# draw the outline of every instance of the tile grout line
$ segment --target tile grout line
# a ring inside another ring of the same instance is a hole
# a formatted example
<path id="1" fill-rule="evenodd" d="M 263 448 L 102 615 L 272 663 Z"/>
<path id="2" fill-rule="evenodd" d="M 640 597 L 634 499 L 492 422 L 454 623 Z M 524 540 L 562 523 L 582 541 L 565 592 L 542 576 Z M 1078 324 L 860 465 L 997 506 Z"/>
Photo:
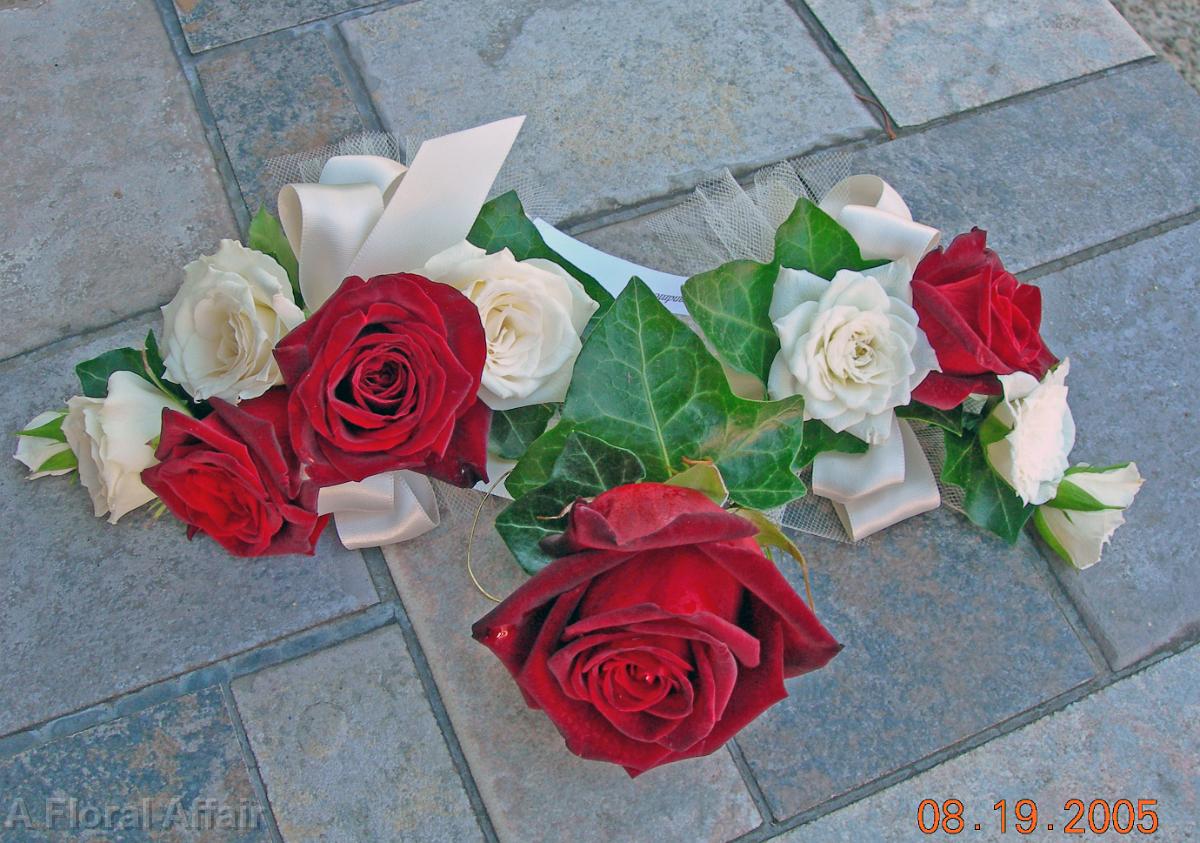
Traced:
<path id="1" fill-rule="evenodd" d="M 806 27 L 819 48 L 853 92 L 857 95 L 862 106 L 885 131 L 888 125 L 893 127 L 897 125 L 895 120 L 883 102 L 874 92 L 815 12 L 807 4 L 806 0 L 784 0 Z"/>
<path id="2" fill-rule="evenodd" d="M 445 706 L 422 645 L 400 598 L 394 605 L 395 620 L 402 632 L 409 654 L 424 692 L 425 699 L 441 732 L 443 739 L 484 838 L 489 843 L 499 843 L 498 836 Z"/>
<path id="3" fill-rule="evenodd" d="M 770 826 L 774 820 L 766 795 L 751 768 L 739 743 L 736 734 L 728 740 L 725 746 L 737 769 L 761 819 L 760 828 L 765 825 Z"/>
<path id="4" fill-rule="evenodd" d="M 395 604 L 377 604 L 255 646 L 241 652 L 114 695 L 80 709 L 55 716 L 0 736 L 0 759 L 4 759 L 103 724 L 136 714 L 161 703 L 326 649 L 377 630 L 393 620 Z"/>
<path id="5" fill-rule="evenodd" d="M 250 218 L 243 192 L 234 172 L 231 160 L 196 70 L 195 60 L 188 47 L 172 0 L 153 0 L 158 11 L 172 49 L 190 90 L 194 106 L 206 138 L 215 166 L 229 205 L 242 236 L 248 231 Z"/>
<path id="6" fill-rule="evenodd" d="M 1096 676 L 1064 692 L 888 773 L 786 818 L 774 821 L 769 828 L 756 829 L 735 839 L 736 843 L 761 843 L 783 833 L 812 822 L 893 787 L 995 740 L 1016 732 L 1112 686 L 1132 676 L 1200 645 L 1200 636 L 1156 652 L 1123 669 Z"/>
<path id="7" fill-rule="evenodd" d="M 273 843 L 283 843 L 283 839 L 262 777 L 238 707 L 230 683 L 224 680 L 220 686 L 227 713 L 231 721 L 246 766 L 252 789 L 261 803 L 268 827 L 268 831 Z"/>
<path id="8" fill-rule="evenodd" d="M 339 25 L 335 24 L 324 27 L 324 32 L 329 49 L 348 89 L 365 129 L 369 131 L 385 132 L 385 127 L 358 64 L 354 61 L 351 47 Z"/>

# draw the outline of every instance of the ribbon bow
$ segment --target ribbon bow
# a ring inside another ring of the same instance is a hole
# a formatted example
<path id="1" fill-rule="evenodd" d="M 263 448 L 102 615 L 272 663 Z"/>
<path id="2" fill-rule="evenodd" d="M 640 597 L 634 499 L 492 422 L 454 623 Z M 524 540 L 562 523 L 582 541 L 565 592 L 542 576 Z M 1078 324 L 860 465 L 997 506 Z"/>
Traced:
<path id="1" fill-rule="evenodd" d="M 348 275 L 369 276 L 421 269 L 432 256 L 466 239 L 525 119 L 520 115 L 424 142 L 408 168 L 388 158 L 366 155 L 335 156 L 324 164 L 318 183 L 284 185 L 278 197 L 280 221 L 299 262 L 299 285 L 307 306 L 314 310 L 324 303 Z M 319 514 L 334 513 L 339 537 L 348 548 L 358 548 L 394 543 L 423 534 L 439 523 L 439 512 L 429 479 L 409 471 L 393 471 L 369 477 L 364 480 L 321 489 L 318 500 Z"/>

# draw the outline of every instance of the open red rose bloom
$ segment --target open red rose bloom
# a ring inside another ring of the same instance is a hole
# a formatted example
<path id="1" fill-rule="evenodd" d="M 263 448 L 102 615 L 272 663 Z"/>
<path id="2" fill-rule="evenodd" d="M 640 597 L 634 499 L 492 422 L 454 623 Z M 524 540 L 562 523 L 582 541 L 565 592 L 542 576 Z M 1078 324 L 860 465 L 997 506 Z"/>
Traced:
<path id="1" fill-rule="evenodd" d="M 712 753 L 761 712 L 787 695 L 783 680 L 824 666 L 841 648 L 755 543 L 756 526 L 725 511 L 697 491 L 650 482 L 619 487 L 573 506 L 565 533 L 548 543 L 557 558 L 472 627 L 474 637 L 494 651 L 514 677 L 530 706 L 544 710 L 565 738 L 568 749 L 582 757 L 619 763 L 633 776 L 664 763 Z"/>
<path id="2" fill-rule="evenodd" d="M 293 553 L 313 554 L 316 542 L 330 517 L 315 514 L 318 490 L 314 483 L 305 481 L 287 437 L 288 398 L 285 390 L 278 388 L 236 405 L 212 398 L 213 412 L 202 421 L 172 410 L 164 410 L 161 438 L 155 455 L 160 462 L 142 472 L 141 479 L 188 528 L 189 539 L 200 531 L 210 536 L 234 555 L 247 557 Z"/>
<path id="3" fill-rule="evenodd" d="M 275 355 L 290 392 L 291 440 L 312 479 L 322 486 L 358 480 L 385 471 L 407 469 L 419 471 L 462 487 L 486 478 L 486 449 L 491 413 L 477 397 L 486 354 L 485 336 L 475 305 L 457 289 L 413 274 L 393 274 L 364 279 L 352 276 L 306 321 L 290 332 L 275 348 Z"/>
<path id="4" fill-rule="evenodd" d="M 930 373 L 913 393 L 913 399 L 939 409 L 952 409 L 962 403 L 971 393 L 998 394 L 1001 388 L 997 376 L 1024 370 L 1040 380 L 1057 361 L 1040 336 L 1042 305 L 1040 290 L 1035 285 L 1023 284 L 1005 269 L 998 255 L 986 246 L 986 232 L 978 228 L 956 237 L 947 248 L 933 251 L 918 264 L 912 282 L 913 306 L 943 371 Z"/>

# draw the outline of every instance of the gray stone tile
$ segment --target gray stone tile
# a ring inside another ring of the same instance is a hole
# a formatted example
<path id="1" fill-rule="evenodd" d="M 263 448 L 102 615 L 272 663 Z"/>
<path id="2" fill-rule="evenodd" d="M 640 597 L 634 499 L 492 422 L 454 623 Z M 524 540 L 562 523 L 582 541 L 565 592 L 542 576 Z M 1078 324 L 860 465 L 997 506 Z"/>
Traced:
<path id="1" fill-rule="evenodd" d="M 1189 212 L 1200 206 L 1200 148 L 1195 139 L 1200 117 L 1200 98 L 1165 63 L 1135 68 L 968 117 L 858 152 L 853 159 L 855 172 L 876 172 L 892 183 L 911 206 L 916 219 L 941 228 L 946 240 L 977 225 L 987 230 L 989 243 L 1016 273 Z M 680 271 L 648 223 L 653 214 L 590 231 L 580 238 L 600 248 L 665 271 Z"/>
<path id="2" fill-rule="evenodd" d="M 1015 0 L 991 7 L 967 0 L 877 0 L 864 4 L 824 0 L 809 0 L 808 5 L 873 91 L 899 124 L 914 125 L 1149 55 L 1151 51 L 1106 0 L 1062 0 L 1049 4 L 1041 0 Z"/>
<path id="3" fill-rule="evenodd" d="M 85 489 L 65 476 L 26 482 L 24 466 L 9 457 L 15 441 L 5 433 L 5 452 L 0 464 L 0 594 L 0 735 L 77 709 L 376 603 L 377 598 L 360 553 L 342 550 L 331 527 L 314 557 L 279 557 L 256 560 L 235 559 L 203 535 L 188 543 L 182 525 L 167 515 L 157 521 L 144 509 L 127 515 L 116 526 L 94 517 Z M 0 431 L 17 431 L 40 410 L 56 406 L 78 391 L 73 365 L 110 348 L 138 341 L 145 335 L 148 321 L 137 320 L 110 330 L 43 349 L 0 365 L 0 383 L 7 398 L 0 410 Z"/>
<path id="4" fill-rule="evenodd" d="M 252 4 L 239 0 L 173 0 L 185 38 L 192 53 L 197 53 L 221 45 L 254 37 L 378 2 L 378 0 L 256 0 Z"/>
<path id="5" fill-rule="evenodd" d="M 1056 561 L 1053 566 L 1115 668 L 1122 667 L 1165 645 L 1200 636 L 1200 556 L 1193 533 L 1200 516 L 1200 444 L 1193 432 L 1200 405 L 1187 371 L 1178 365 L 1181 344 L 1186 345 L 1200 323 L 1200 223 L 1194 223 L 1038 279 L 1044 298 L 1043 332 L 1054 351 L 1071 358 L 1070 397 L 1078 432 L 1071 461 L 1105 465 L 1134 459 L 1147 481 L 1099 564 L 1083 572 Z"/>
<path id="6" fill-rule="evenodd" d="M 0 324 L 0 358 L 160 305 L 172 296 L 187 260 L 237 231 L 192 99 L 153 3 L 145 0 L 97 0 L 83 13 L 71 3 L 5 3 L 0 11 L 4 36 L 0 75 L 11 82 L 0 87 L 0 108 L 5 124 L 0 136 L 0 195 L 0 284 L 6 297 Z"/>
<path id="7" fill-rule="evenodd" d="M 493 606 L 473 588 L 464 563 L 470 525 L 481 495 L 438 486 L 443 502 L 441 526 L 422 537 L 385 549 L 385 555 L 491 819 L 502 841 L 558 841 L 568 827 L 572 841 L 724 841 L 758 826 L 761 820 L 730 756 L 725 751 L 651 770 L 633 781 L 617 766 L 582 760 L 568 753 L 561 737 L 543 713 L 528 709 L 510 676 L 494 656 L 470 637 L 470 625 Z M 508 594 L 525 578 L 491 525 L 501 506 L 492 498 L 483 509 L 473 548 L 473 568 L 486 589 L 500 595 Z"/>
<path id="8" fill-rule="evenodd" d="M 0 763 L 0 838 L 9 841 L 160 841 L 219 841 L 235 843 L 270 840 L 266 812 L 257 800 L 220 689 L 213 687 L 151 707 L 123 718 L 21 753 Z"/>
<path id="9" fill-rule="evenodd" d="M 989 231 L 989 241 L 1013 271 L 1026 269 L 1190 211 L 1200 205 L 1200 150 L 1195 127 L 1200 121 L 1200 97 L 1167 65 L 1158 62 L 1121 71 L 1042 96 L 1033 97 L 866 150 L 857 160 L 858 169 L 878 173 L 891 182 L 908 201 L 916 217 L 939 227 L 949 236 L 976 225 Z"/>
<path id="10" fill-rule="evenodd" d="M 481 834 L 398 627 L 391 625 L 362 637 L 234 681 L 234 696 L 282 835 L 286 841 L 454 841 L 481 840 Z"/>
<path id="11" fill-rule="evenodd" d="M 261 204 L 274 208 L 276 197 L 265 167 L 266 160 L 280 155 L 307 152 L 364 130 L 363 123 L 325 37 L 320 31 L 283 32 L 240 45 L 216 55 L 202 56 L 196 67 L 249 212 L 253 214 Z"/>
<path id="12" fill-rule="evenodd" d="M 1200 650 L 1194 648 L 1117 683 L 1061 711 L 949 761 L 918 776 L 779 837 L 780 843 L 825 843 L 869 839 L 878 843 L 914 843 L 921 840 L 957 838 L 924 835 L 916 828 L 916 809 L 923 799 L 960 799 L 968 825 L 960 838 L 1001 843 L 1015 839 L 1049 842 L 1073 838 L 1062 829 L 1076 811 L 1063 810 L 1067 800 L 1130 800 L 1135 807 L 1139 799 L 1154 799 L 1160 827 L 1154 834 L 1088 833 L 1078 839 L 1113 841 L 1135 839 L 1180 841 L 1200 839 L 1200 732 L 1195 727 L 1200 718 Z M 1038 829 L 1030 835 L 1019 834 L 1014 828 L 1014 806 L 1019 799 L 1035 800 L 1038 810 Z M 1002 835 L 993 805 L 1000 799 L 1007 800 L 1008 830 Z M 1117 811 L 1121 828 L 1128 824 L 1125 808 Z M 1096 808 L 1097 823 L 1103 810 Z M 1086 818 L 1079 827 L 1087 830 Z"/>
<path id="13" fill-rule="evenodd" d="M 846 647 L 828 667 L 793 685 L 790 696 L 746 729 L 738 740 L 776 815 L 781 818 L 803 811 L 911 763 L 1085 682 L 1095 674 L 1093 663 L 1048 591 L 1052 587 L 1036 549 L 1024 535 L 1014 548 L 970 524 L 959 514 L 945 508 L 901 523 L 854 546 L 801 535 L 798 542 L 808 558 L 818 615 Z M 794 564 L 783 569 L 798 588 L 802 580 Z"/>
<path id="14" fill-rule="evenodd" d="M 821 52 L 802 23 L 783 0 L 704 0 L 685 4 L 668 0 L 541 3 L 536 0 L 425 0 L 342 23 L 384 121 L 397 134 L 428 137 L 518 113 L 530 117 L 512 154 L 510 171 L 528 179 L 561 203 L 567 216 L 576 217 L 680 190 L 725 166 L 742 167 L 771 162 L 812 148 L 879 131 L 876 123 Z"/>

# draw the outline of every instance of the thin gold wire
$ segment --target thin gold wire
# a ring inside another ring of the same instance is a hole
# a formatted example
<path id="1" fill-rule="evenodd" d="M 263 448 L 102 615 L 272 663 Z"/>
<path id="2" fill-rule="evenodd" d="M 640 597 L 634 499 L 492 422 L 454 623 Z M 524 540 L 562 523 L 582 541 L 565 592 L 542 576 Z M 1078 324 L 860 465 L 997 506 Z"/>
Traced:
<path id="1" fill-rule="evenodd" d="M 487 599 L 496 603 L 502 602 L 500 598 L 496 597 L 483 587 L 473 571 L 472 562 L 473 545 L 478 524 L 483 508 L 497 486 L 504 481 L 512 471 L 504 473 L 490 485 L 484 497 L 480 499 L 473 518 L 469 534 L 466 556 L 466 565 L 469 576 L 476 589 Z"/>

